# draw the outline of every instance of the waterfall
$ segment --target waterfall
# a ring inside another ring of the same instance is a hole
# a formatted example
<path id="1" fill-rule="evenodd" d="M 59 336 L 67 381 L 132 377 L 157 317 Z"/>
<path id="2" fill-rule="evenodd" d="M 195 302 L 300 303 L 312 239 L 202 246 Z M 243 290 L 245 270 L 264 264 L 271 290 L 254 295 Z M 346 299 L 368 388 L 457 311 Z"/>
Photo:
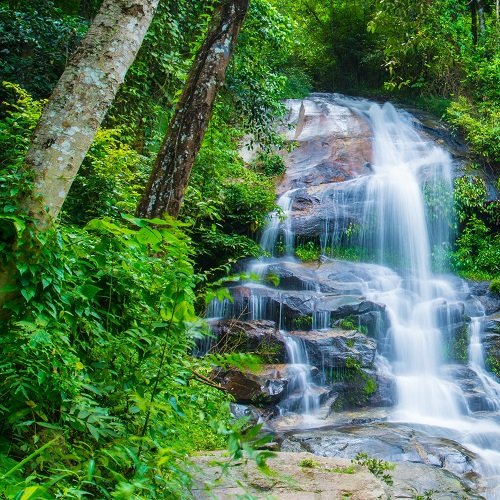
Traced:
<path id="1" fill-rule="evenodd" d="M 284 337 L 288 361 L 293 374 L 287 388 L 288 394 L 286 398 L 280 402 L 279 407 L 282 414 L 292 410 L 309 416 L 318 410 L 320 401 L 320 394 L 318 386 L 313 383 L 311 375 L 311 367 L 308 359 L 307 352 L 303 343 L 300 339 L 293 338 L 292 336 L 286 336 Z"/>
<path id="2" fill-rule="evenodd" d="M 397 380 L 398 396 L 397 414 L 403 419 L 408 418 L 414 421 L 456 418 L 460 416 L 464 401 L 459 398 L 460 391 L 453 382 L 440 375 L 442 337 L 438 321 L 438 305 L 447 304 L 446 299 L 438 295 L 436 287 L 432 286 L 431 249 L 422 185 L 427 170 L 434 177 L 441 175 L 443 183 L 449 191 L 452 187 L 450 182 L 451 158 L 442 150 L 424 141 L 411 124 L 389 102 L 381 106 L 364 101 L 343 101 L 363 115 L 371 125 L 373 136 L 373 174 L 361 179 L 367 200 L 363 216 L 364 233 L 362 243 L 368 253 L 374 254 L 380 263 L 396 269 L 402 277 L 402 284 L 390 291 L 386 291 L 382 300 L 388 306 L 391 322 L 391 332 L 395 348 L 394 371 Z M 375 289 L 372 293 L 377 300 L 381 298 Z"/>
<path id="3" fill-rule="evenodd" d="M 472 317 L 470 327 L 469 360 L 469 364 L 478 377 L 485 395 L 489 410 L 500 410 L 500 384 L 492 376 L 488 374 L 485 368 L 485 364 L 483 348 L 481 341 L 481 337 L 483 322 L 481 317 Z"/>
<path id="4" fill-rule="evenodd" d="M 291 229 L 289 214 L 293 200 L 292 195 L 295 190 L 292 190 L 285 193 L 278 199 L 277 204 L 280 210 L 273 212 L 270 217 L 270 221 L 263 232 L 260 242 L 261 247 L 267 252 L 272 255 L 274 255 L 278 239 L 281 233 L 283 236 L 284 253 L 287 255 L 293 254 L 294 242 L 294 235 Z"/>
<path id="5" fill-rule="evenodd" d="M 335 95 L 314 95 L 303 101 L 292 101 L 290 105 L 297 128 L 287 136 L 298 142 L 280 186 L 279 210 L 272 214 L 261 239 L 261 246 L 270 256 L 251 262 L 248 268 L 262 279 L 261 283 L 247 282 L 232 289 L 234 304 L 226 300 L 209 307 L 209 316 L 274 321 L 284 342 L 291 371 L 285 397 L 278 402 L 280 414 L 300 413 L 316 417 L 321 403 L 334 400 L 333 382 L 335 373 L 312 375 L 309 356 L 321 370 L 327 356 L 338 356 L 338 344 L 327 346 L 327 341 L 342 333 L 333 327 L 343 320 L 363 338 L 361 315 L 373 322 L 369 335 L 378 336 L 375 363 L 368 362 L 361 367 L 359 359 L 346 358 L 338 365 L 328 365 L 332 371 L 350 361 L 363 376 L 375 372 L 390 383 L 389 405 L 395 399 L 394 407 L 388 412 L 388 420 L 393 424 L 422 430 L 430 436 L 452 440 L 476 454 L 478 467 L 483 476 L 486 498 L 500 500 L 500 384 L 486 369 L 481 339 L 484 322 L 479 308 L 467 302 L 469 294 L 464 281 L 446 274 L 445 256 L 453 240 L 453 204 L 452 159 L 446 151 L 424 136 L 412 116 L 388 103 L 380 105 L 367 100 Z M 302 263 L 294 258 L 294 244 L 300 240 L 318 242 L 323 255 L 318 263 Z M 356 325 L 342 307 L 361 306 L 365 301 L 381 308 L 359 312 Z M 322 350 L 308 353 L 301 338 L 318 340 Z M 461 334 L 461 357 L 450 355 L 450 344 Z M 271 285 L 265 278 L 277 270 L 285 284 Z M 357 263 L 331 259 L 340 248 Z M 356 141 L 365 131 L 370 138 L 369 153 Z M 465 314 L 472 316 L 467 337 Z M 355 350 L 346 343 L 344 354 L 352 355 Z M 344 150 L 354 151 L 355 158 L 347 158 Z"/>

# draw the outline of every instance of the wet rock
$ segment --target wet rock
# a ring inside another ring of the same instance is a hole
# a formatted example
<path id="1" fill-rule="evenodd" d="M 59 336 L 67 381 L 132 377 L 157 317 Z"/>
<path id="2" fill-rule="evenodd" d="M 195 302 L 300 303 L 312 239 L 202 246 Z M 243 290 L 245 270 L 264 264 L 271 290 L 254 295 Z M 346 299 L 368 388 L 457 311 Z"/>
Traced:
<path id="1" fill-rule="evenodd" d="M 340 306 L 332 311 L 331 316 L 334 319 L 350 319 L 355 324 L 365 328 L 367 333 L 371 336 L 377 338 L 383 335 L 387 330 L 389 323 L 384 305 L 379 304 L 369 301 L 361 300 Z"/>
<path id="2" fill-rule="evenodd" d="M 372 152 L 371 141 L 372 134 L 369 126 L 363 119 L 347 108 L 314 96 L 310 96 L 298 105 L 296 101 L 289 101 L 291 113 L 295 120 L 295 129 L 288 133 L 289 139 L 298 142 L 299 146 L 291 153 L 287 171 L 281 184 L 278 189 L 280 193 L 291 189 L 320 184 L 344 181 L 371 172 L 367 166 L 371 161 Z"/>
<path id="3" fill-rule="evenodd" d="M 266 271 L 266 275 L 272 275 L 277 276 L 279 280 L 278 287 L 282 290 L 316 290 L 317 284 L 317 277 L 315 271 L 298 262 L 284 262 L 268 265 Z"/>
<path id="4" fill-rule="evenodd" d="M 376 372 L 372 372 L 371 375 L 374 379 L 376 383 L 376 387 L 375 392 L 368 397 L 366 401 L 367 406 L 378 407 L 392 407 L 396 402 L 396 382 L 394 377 Z"/>
<path id="5" fill-rule="evenodd" d="M 480 281 L 478 282 L 470 280 L 467 280 L 471 294 L 478 299 L 484 308 L 484 312 L 487 316 L 492 315 L 500 311 L 500 295 L 491 292 L 489 287 L 490 283 L 489 281 Z"/>
<path id="6" fill-rule="evenodd" d="M 287 395 L 287 386 L 293 383 L 296 376 L 296 371 L 292 365 L 280 364 L 274 364 L 272 365 L 263 365 L 261 369 L 256 373 L 244 372 L 235 369 L 225 370 L 220 369 L 215 371 L 212 378 L 228 391 L 235 398 L 238 403 L 271 404 L 279 402 L 283 397 Z M 319 372 L 317 368 L 310 366 L 306 368 L 309 370 L 308 376 L 311 378 L 317 377 Z"/>
<path id="7" fill-rule="evenodd" d="M 265 473 L 259 469 L 253 460 L 239 461 L 226 468 L 227 473 L 221 476 L 220 462 L 227 463 L 228 459 L 220 452 L 213 452 L 204 456 L 193 457 L 193 477 L 192 496 L 197 499 L 210 499 L 214 498 L 225 500 L 247 497 L 262 499 L 275 498 L 285 500 L 339 499 L 347 497 L 351 500 L 373 500 L 390 498 L 389 488 L 364 467 L 357 465 L 353 466 L 349 460 L 314 456 L 309 453 L 300 453 L 280 452 L 268 459 L 267 463 L 272 473 Z"/>
<path id="8" fill-rule="evenodd" d="M 483 336 L 483 344 L 485 351 L 486 362 L 488 370 L 496 370 L 497 376 L 500 376 L 500 314 L 496 314 L 491 316 L 487 319 Z"/>
<path id="9" fill-rule="evenodd" d="M 445 145 L 447 150 L 451 153 L 454 158 L 459 160 L 468 158 L 469 154 L 469 150 L 462 137 L 455 133 L 451 133 L 449 129 L 442 120 L 429 113 L 416 108 L 405 106 L 404 108 L 412 113 L 408 116 L 422 132 L 429 138 L 441 146 Z"/>
<path id="10" fill-rule="evenodd" d="M 310 363 L 323 369 L 348 367 L 350 363 L 355 363 L 362 367 L 372 367 L 376 350 L 376 341 L 359 332 L 354 330 L 332 329 L 324 331 L 293 331 L 289 333 L 294 337 L 301 339 L 307 352 Z"/>
<path id="11" fill-rule="evenodd" d="M 260 415 L 256 409 L 250 405 L 244 405 L 235 403 L 231 403 L 230 408 L 230 412 L 232 417 L 236 419 L 244 418 L 248 419 L 248 425 L 256 425 L 261 419 Z"/>
<path id="12" fill-rule="evenodd" d="M 274 321 L 261 320 L 243 321 L 232 319 L 212 321 L 210 327 L 217 339 L 217 344 L 220 350 L 227 351 L 229 346 L 232 350 L 258 354 L 264 361 L 271 362 L 284 362 L 286 351 L 283 338 Z"/>
<path id="13" fill-rule="evenodd" d="M 335 234 L 340 235 L 350 226 L 361 224 L 366 203 L 356 198 L 355 193 L 343 184 L 322 184 L 310 188 L 298 190 L 291 194 L 292 202 L 290 217 L 292 230 L 298 238 L 312 239 L 328 233 L 330 238 Z"/>
<path id="14" fill-rule="evenodd" d="M 310 396 L 322 407 L 318 418 L 326 419 L 331 414 L 332 408 L 338 396 L 333 387 L 327 387 L 311 384 L 308 389 Z M 286 398 L 282 399 L 279 404 L 280 409 L 285 413 L 293 412 L 296 413 L 300 413 L 304 412 L 304 395 L 302 391 L 294 391 L 286 395 Z M 288 387 L 293 387 L 293 383 L 292 381 Z"/>
<path id="15" fill-rule="evenodd" d="M 495 410 L 496 408 L 485 393 L 483 384 L 477 373 L 472 369 L 467 366 L 461 365 L 451 365 L 447 367 L 447 372 L 461 389 L 469 410 L 473 412 Z"/>
<path id="16" fill-rule="evenodd" d="M 452 493 L 459 487 L 463 492 L 475 486 L 474 481 L 477 477 L 475 466 L 475 455 L 450 439 L 431 437 L 406 425 L 388 424 L 384 423 L 313 430 L 301 432 L 292 432 L 284 436 L 281 449 L 286 452 L 290 449 L 305 451 L 321 456 L 353 459 L 358 453 L 363 452 L 373 457 L 397 463 L 395 470 L 391 474 L 396 479 L 395 485 L 398 478 L 407 486 L 412 485 L 420 489 L 418 480 L 415 476 L 410 483 L 406 483 L 407 479 L 406 472 L 399 477 L 398 470 L 399 466 L 406 463 L 402 470 L 407 471 L 406 467 L 410 467 L 414 464 L 422 464 L 416 470 L 425 471 L 442 470 L 438 475 L 443 481 L 437 481 L 435 475 L 433 481 L 436 492 L 446 493 L 448 487 Z M 455 498 L 454 496 L 440 498 Z M 426 490 L 433 489 L 426 486 Z"/>

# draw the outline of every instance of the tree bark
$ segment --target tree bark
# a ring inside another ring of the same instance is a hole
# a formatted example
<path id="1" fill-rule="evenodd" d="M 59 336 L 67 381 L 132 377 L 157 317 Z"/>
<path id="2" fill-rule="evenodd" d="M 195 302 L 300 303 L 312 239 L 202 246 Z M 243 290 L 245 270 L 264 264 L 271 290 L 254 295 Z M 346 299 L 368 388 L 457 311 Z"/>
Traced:
<path id="1" fill-rule="evenodd" d="M 477 5 L 477 10 L 479 25 L 479 38 L 484 39 L 486 27 L 485 29 L 485 17 L 483 1 L 481 0 L 475 0 Z"/>
<path id="2" fill-rule="evenodd" d="M 159 0 L 104 0 L 86 36 L 72 56 L 47 105 L 34 132 L 26 160 L 26 167 L 33 173 L 34 187 L 32 194 L 21 205 L 35 220 L 39 229 L 43 230 L 56 218 L 74 179 L 101 123 L 141 45 L 147 30 L 151 22 Z"/>
<path id="3" fill-rule="evenodd" d="M 206 37 L 195 59 L 183 91 L 156 160 L 154 168 L 145 191 L 137 209 L 137 216 L 148 218 L 161 217 L 166 213 L 176 217 L 179 211 L 195 158 L 199 150 L 212 113 L 213 105 L 217 94 L 224 82 L 226 70 L 240 29 L 248 9 L 249 0 L 222 0 L 221 4 L 214 14 Z"/>
<path id="4" fill-rule="evenodd" d="M 20 201 L 20 209 L 33 217 L 37 230 L 42 231 L 49 227 L 58 214 L 74 179 L 101 123 L 141 45 L 147 30 L 151 22 L 159 0 L 104 0 L 87 34 L 71 58 L 52 95 L 34 131 L 24 165 L 33 179 L 33 189 L 30 195 Z M 5 303 L 19 295 L 10 291 L 17 278 L 16 264 L 12 260 L 0 268 L 0 323 L 9 318 L 9 312 L 4 309 Z"/>
<path id="5" fill-rule="evenodd" d="M 477 15 L 477 7 L 476 0 L 470 0 L 471 18 L 471 27 L 473 42 L 474 45 L 477 45 L 478 41 Z"/>

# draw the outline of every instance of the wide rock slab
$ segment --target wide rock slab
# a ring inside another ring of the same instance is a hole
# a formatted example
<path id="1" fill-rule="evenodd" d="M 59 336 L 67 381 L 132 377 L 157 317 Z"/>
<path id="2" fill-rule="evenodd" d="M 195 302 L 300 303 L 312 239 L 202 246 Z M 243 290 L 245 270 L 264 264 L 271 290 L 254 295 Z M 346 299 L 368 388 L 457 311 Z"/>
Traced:
<path id="1" fill-rule="evenodd" d="M 465 499 L 474 500 L 482 498 L 470 492 L 457 477 L 445 470 L 422 464 L 407 463 L 397 464 L 395 470 L 389 471 L 395 483 L 391 486 L 387 485 L 370 473 L 366 467 L 352 464 L 350 460 L 334 457 L 317 456 L 306 452 L 278 452 L 267 461 L 270 473 L 266 474 L 258 468 L 252 460 L 239 461 L 226 469 L 227 473 L 221 475 L 221 464 L 228 464 L 229 460 L 222 452 L 213 452 L 206 455 L 193 457 L 192 474 L 195 480 L 191 491 L 194 498 L 202 500 L 216 498 L 220 500 L 235 500 L 239 498 L 294 500 L 376 500 L 425 498 L 425 494 L 432 491 L 431 498 L 435 500 Z"/>

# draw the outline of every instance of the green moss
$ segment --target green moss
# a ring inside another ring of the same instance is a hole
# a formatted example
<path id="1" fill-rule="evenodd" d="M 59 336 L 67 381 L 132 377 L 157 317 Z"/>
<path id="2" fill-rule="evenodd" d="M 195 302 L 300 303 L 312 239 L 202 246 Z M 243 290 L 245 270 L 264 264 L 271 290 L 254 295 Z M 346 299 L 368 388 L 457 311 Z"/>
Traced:
<path id="1" fill-rule="evenodd" d="M 450 360 L 462 361 L 466 361 L 468 358 L 469 334 L 469 329 L 467 323 L 463 327 L 458 330 L 454 336 L 448 339 L 444 346 L 445 353 L 445 357 Z"/>
<path id="2" fill-rule="evenodd" d="M 500 277 L 497 277 L 492 280 L 489 286 L 489 289 L 493 294 L 500 295 Z"/>
<path id="3" fill-rule="evenodd" d="M 496 356 L 490 351 L 487 356 L 486 358 L 486 362 L 485 362 L 487 370 L 493 372 L 496 376 L 500 378 L 500 359 Z"/>
<path id="4" fill-rule="evenodd" d="M 320 464 L 319 462 L 314 460 L 311 458 L 305 458 L 301 460 L 300 460 L 298 464 L 299 466 L 307 468 L 316 468 L 320 466 Z"/>
<path id="5" fill-rule="evenodd" d="M 368 398 L 375 393 L 378 387 L 375 378 L 371 376 L 363 370 L 359 361 L 353 358 L 348 358 L 344 367 L 333 369 L 326 373 L 327 378 L 331 383 L 340 382 L 344 382 L 348 384 L 346 391 L 340 394 L 333 406 L 334 411 L 341 411 L 347 409 L 366 405 Z"/>
<path id="6" fill-rule="evenodd" d="M 297 317 L 292 320 L 292 329 L 295 330 L 310 330 L 312 327 L 312 315 L 302 315 L 298 317 Z"/>
<path id="7" fill-rule="evenodd" d="M 356 320 L 353 316 L 349 316 L 345 318 L 344 318 L 339 321 L 339 326 L 344 329 L 347 330 L 356 330 L 357 326 L 355 322 Z"/>
<path id="8" fill-rule="evenodd" d="M 270 364 L 278 362 L 280 359 L 280 355 L 282 351 L 282 346 L 278 343 L 272 340 L 266 338 L 261 342 L 253 354 L 259 356 L 263 363 L 268 363 Z"/>

